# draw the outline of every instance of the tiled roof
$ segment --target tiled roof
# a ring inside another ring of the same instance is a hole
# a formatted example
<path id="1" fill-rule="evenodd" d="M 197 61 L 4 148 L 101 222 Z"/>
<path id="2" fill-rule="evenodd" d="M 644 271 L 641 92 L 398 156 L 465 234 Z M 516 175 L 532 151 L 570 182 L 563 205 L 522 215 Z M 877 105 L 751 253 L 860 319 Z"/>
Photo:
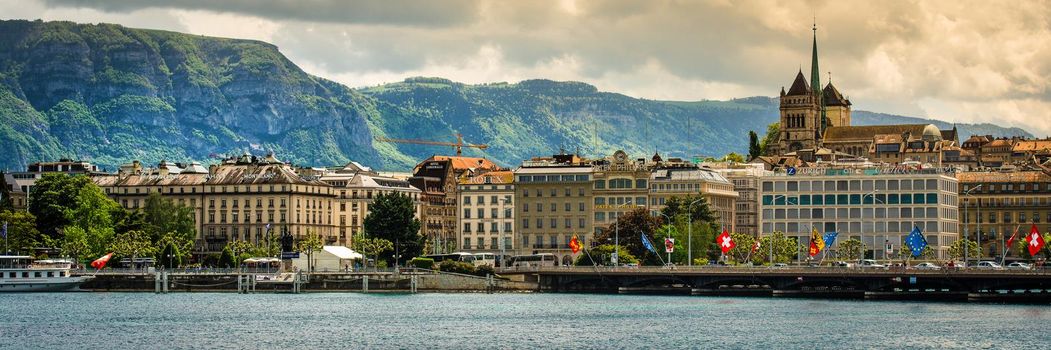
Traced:
<path id="1" fill-rule="evenodd" d="M 472 169 L 483 169 L 494 170 L 499 168 L 496 164 L 489 160 L 484 158 L 476 157 L 448 156 L 432 156 L 429 160 L 450 160 L 453 168 L 456 172 Z"/>
<path id="2" fill-rule="evenodd" d="M 851 102 L 842 95 L 830 82 L 823 90 L 824 101 L 826 106 L 850 106 Z"/>
<path id="3" fill-rule="evenodd" d="M 800 70 L 787 94 L 788 96 L 797 95 L 806 95 L 811 93 L 810 88 L 803 74 Z"/>
<path id="4" fill-rule="evenodd" d="M 1051 153 L 1051 140 L 1019 140 L 1013 147 L 1013 152 L 1021 152 L 1044 153 Z"/>
<path id="5" fill-rule="evenodd" d="M 824 135 L 824 142 L 845 141 L 872 140 L 875 135 L 886 134 L 901 134 L 908 132 L 915 136 L 922 136 L 924 128 L 929 124 L 897 124 L 895 125 L 880 125 L 858 126 L 835 126 L 827 128 Z"/>
<path id="6" fill-rule="evenodd" d="M 1008 147 L 1012 146 L 1012 141 L 1007 139 L 996 139 L 982 146 L 982 148 L 993 147 Z"/>
<path id="7" fill-rule="evenodd" d="M 1051 176 L 1040 171 L 1021 171 L 1017 172 L 961 172 L 956 175 L 959 182 L 964 183 L 994 182 L 999 183 L 1022 183 L 1045 182 L 1051 182 Z"/>

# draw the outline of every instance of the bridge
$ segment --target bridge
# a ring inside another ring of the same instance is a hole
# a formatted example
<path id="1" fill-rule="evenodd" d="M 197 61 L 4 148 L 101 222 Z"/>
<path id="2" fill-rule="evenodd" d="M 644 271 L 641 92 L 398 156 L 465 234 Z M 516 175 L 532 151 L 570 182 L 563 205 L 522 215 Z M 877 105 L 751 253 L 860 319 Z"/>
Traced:
<path id="1" fill-rule="evenodd" d="M 1050 303 L 1051 299 L 1051 270 L 1043 269 L 1025 271 L 1003 270 L 926 270 L 835 268 L 827 267 L 805 268 L 727 267 L 545 267 L 528 269 L 501 269 L 499 274 L 536 282 L 541 292 L 567 292 L 671 294 L 728 296 L 763 296 L 903 300 L 940 300 Z"/>

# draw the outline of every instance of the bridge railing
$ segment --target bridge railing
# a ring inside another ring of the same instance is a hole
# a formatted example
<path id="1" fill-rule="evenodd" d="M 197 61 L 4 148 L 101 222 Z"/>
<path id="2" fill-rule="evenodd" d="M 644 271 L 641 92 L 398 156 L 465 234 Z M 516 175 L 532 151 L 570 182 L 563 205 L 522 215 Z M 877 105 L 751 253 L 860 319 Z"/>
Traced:
<path id="1" fill-rule="evenodd" d="M 848 273 L 867 274 L 889 274 L 898 275 L 903 273 L 914 274 L 943 275 L 966 275 L 970 274 L 979 275 L 999 274 L 1006 275 L 1046 275 L 1051 276 L 1051 268 L 1036 268 L 1029 270 L 1008 270 L 950 269 L 928 270 L 896 267 L 886 268 L 836 267 L 802 267 L 798 266 L 782 267 L 756 266 L 707 266 L 643 266 L 639 267 L 609 266 L 567 266 L 545 267 L 511 267 L 497 270 L 498 273 L 582 272 L 621 273 L 728 273 L 736 274 L 745 273 L 753 273 L 760 274 L 771 273 L 840 274 Z"/>

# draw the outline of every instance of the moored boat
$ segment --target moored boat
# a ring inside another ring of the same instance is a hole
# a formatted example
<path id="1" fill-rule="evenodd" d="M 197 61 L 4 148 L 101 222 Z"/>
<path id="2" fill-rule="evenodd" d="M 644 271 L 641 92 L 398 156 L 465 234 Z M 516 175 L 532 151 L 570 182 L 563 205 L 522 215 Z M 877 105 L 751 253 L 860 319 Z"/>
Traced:
<path id="1" fill-rule="evenodd" d="M 48 292 L 73 290 L 83 283 L 91 279 L 91 276 L 71 276 L 72 261 L 67 260 L 52 259 L 44 260 L 35 260 L 29 256 L 22 256 L 0 255 L 0 293 L 7 292 Z"/>

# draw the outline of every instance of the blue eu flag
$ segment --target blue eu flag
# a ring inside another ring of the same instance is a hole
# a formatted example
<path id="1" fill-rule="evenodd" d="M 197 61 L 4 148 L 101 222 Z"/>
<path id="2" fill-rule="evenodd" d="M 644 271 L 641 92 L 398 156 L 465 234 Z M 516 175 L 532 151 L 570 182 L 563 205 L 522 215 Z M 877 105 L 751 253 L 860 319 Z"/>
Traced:
<path id="1" fill-rule="evenodd" d="M 654 247 L 650 241 L 645 234 L 646 233 L 640 233 L 641 235 L 642 243 L 646 249 L 654 253 L 657 253 Z"/>
<path id="2" fill-rule="evenodd" d="M 2 230 L 2 235 L 5 240 L 7 237 L 7 228 L 8 224 L 6 221 L 3 223 Z"/>
<path id="3" fill-rule="evenodd" d="M 837 236 L 838 236 L 838 232 L 827 232 L 823 234 L 823 239 L 825 243 L 825 247 L 830 247 L 834 243 Z"/>
<path id="4" fill-rule="evenodd" d="M 906 244 L 911 250 L 914 257 L 919 257 L 928 244 L 925 238 L 922 234 L 918 226 L 914 226 L 913 230 L 911 232 L 906 239 Z"/>

